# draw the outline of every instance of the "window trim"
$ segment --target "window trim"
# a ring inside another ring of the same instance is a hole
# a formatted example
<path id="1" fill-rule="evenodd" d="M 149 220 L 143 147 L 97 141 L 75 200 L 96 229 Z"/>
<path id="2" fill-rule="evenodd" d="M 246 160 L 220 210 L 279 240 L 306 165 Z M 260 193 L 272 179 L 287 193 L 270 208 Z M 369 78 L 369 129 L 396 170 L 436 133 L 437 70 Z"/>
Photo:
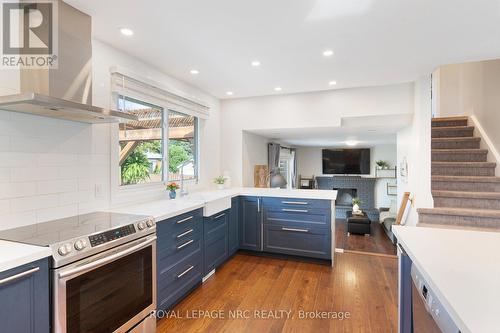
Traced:
<path id="1" fill-rule="evenodd" d="M 199 161 L 199 143 L 200 145 L 199 136 L 199 117 L 193 115 L 195 122 L 194 127 L 195 147 L 194 158 L 193 156 L 195 166 L 194 179 L 184 180 L 184 183 L 190 183 L 199 184 L 199 168 L 200 170 Z M 168 115 L 168 111 L 179 113 L 188 116 L 192 116 L 192 115 L 177 111 L 171 108 L 167 108 L 167 125 L 165 130 L 164 135 L 166 134 L 166 139 L 167 143 L 165 153 L 166 151 L 166 162 L 164 162 L 163 167 L 168 166 L 169 147 L 168 146 L 169 136 Z M 163 172 L 164 179 L 164 183 L 173 182 L 180 182 L 180 179 L 176 180 L 169 180 L 168 177 L 169 173 L 167 168 L 167 173 Z"/>
<path id="2" fill-rule="evenodd" d="M 164 185 L 169 182 L 168 177 L 168 111 L 171 111 L 187 115 L 185 112 L 179 111 L 170 105 L 166 105 L 162 103 L 154 103 L 160 100 L 150 100 L 147 95 L 135 94 L 131 94 L 123 97 L 142 103 L 150 105 L 161 109 L 163 114 L 162 135 L 163 158 L 162 169 L 162 181 L 125 185 L 121 185 L 121 174 L 119 165 L 119 154 L 120 150 L 119 139 L 119 127 L 117 124 L 111 128 L 110 138 L 111 142 L 111 156 L 110 167 L 111 187 L 110 192 L 112 204 L 118 204 L 127 201 L 126 197 L 132 197 L 138 193 L 157 195 L 159 190 L 164 191 Z M 184 184 L 198 184 L 200 179 L 200 138 L 199 127 L 200 118 L 194 115 L 195 119 L 195 179 L 185 180 Z M 118 105 L 121 95 L 114 93 L 112 100 L 114 105 Z"/>

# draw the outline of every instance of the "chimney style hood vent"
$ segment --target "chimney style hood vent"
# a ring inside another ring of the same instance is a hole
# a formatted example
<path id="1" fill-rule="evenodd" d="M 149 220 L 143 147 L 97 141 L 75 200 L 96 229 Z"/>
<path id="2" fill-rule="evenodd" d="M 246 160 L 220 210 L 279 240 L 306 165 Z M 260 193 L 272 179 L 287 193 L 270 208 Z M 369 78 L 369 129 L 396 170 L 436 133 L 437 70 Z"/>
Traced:
<path id="1" fill-rule="evenodd" d="M 4 110 L 31 114 L 80 122 L 91 123 L 104 123 L 117 122 L 121 119 L 126 120 L 138 120 L 137 116 L 125 112 L 115 111 L 80 103 L 30 92 L 13 95 L 0 96 L 0 109 Z"/>
<path id="2" fill-rule="evenodd" d="M 110 110 L 92 105 L 92 55 L 91 32 L 91 17 L 60 0 L 56 0 L 56 14 L 58 18 L 57 31 L 58 51 L 57 49 L 58 68 L 40 69 L 25 67 L 8 71 L 14 71 L 9 80 L 2 80 L 1 85 L 13 84 L 2 91 L 9 91 L 0 98 L 0 110 L 19 112 L 86 123 L 106 123 L 133 120 L 138 120 L 138 116 L 122 111 Z"/>

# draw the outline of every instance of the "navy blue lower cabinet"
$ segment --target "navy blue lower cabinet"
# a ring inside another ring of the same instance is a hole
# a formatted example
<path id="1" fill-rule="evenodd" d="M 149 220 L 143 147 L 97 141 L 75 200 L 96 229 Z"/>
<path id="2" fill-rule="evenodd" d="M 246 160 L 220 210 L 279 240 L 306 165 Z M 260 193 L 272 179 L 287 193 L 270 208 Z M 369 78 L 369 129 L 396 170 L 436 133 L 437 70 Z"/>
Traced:
<path id="1" fill-rule="evenodd" d="M 204 220 L 204 273 L 205 275 L 222 264 L 229 257 L 228 246 L 228 223 L 230 212 L 230 210 L 227 210 L 206 218 Z"/>
<path id="2" fill-rule="evenodd" d="M 269 252 L 323 259 L 331 259 L 331 202 L 328 200 L 322 200 L 278 198 L 264 198 L 263 201 L 264 251 Z"/>
<path id="3" fill-rule="evenodd" d="M 329 229 L 308 226 L 304 227 L 280 225 L 266 225 L 264 227 L 264 251 L 268 252 L 292 255 L 314 258 L 327 259 L 331 259 L 331 238 Z"/>
<path id="4" fill-rule="evenodd" d="M 201 283 L 203 270 L 203 222 L 202 209 L 198 209 L 157 223 L 157 308 L 161 310 L 168 310 L 179 301 L 196 286 Z"/>
<path id="5" fill-rule="evenodd" d="M 37 261 L 0 273 L 0 332 L 28 333 L 50 333 L 49 277 L 48 258 Z"/>
<path id="6" fill-rule="evenodd" d="M 262 201 L 260 197 L 244 196 L 240 198 L 239 227 L 239 240 L 241 249 L 257 251 L 262 251 L 262 244 L 261 240 L 262 234 Z"/>
<path id="7" fill-rule="evenodd" d="M 238 230 L 239 222 L 239 215 L 240 197 L 233 197 L 231 203 L 231 208 L 229 212 L 228 225 L 228 248 L 229 256 L 233 255 L 237 251 L 239 247 L 239 234 Z"/>

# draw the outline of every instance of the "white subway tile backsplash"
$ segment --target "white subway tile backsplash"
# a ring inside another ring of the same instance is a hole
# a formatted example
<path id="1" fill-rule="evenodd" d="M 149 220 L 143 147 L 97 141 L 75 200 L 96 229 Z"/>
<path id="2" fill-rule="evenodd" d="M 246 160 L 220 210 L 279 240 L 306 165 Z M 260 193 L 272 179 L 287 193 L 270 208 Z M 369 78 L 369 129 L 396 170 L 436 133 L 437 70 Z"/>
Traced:
<path id="1" fill-rule="evenodd" d="M 36 211 L 36 223 L 44 222 L 57 219 L 73 216 L 78 214 L 78 204 L 70 204 L 72 205 L 61 206 L 52 208 L 48 208 L 40 209 Z"/>
<path id="2" fill-rule="evenodd" d="M 10 213 L 10 200 L 0 200 L 0 215 L 4 215 Z"/>
<path id="3" fill-rule="evenodd" d="M 0 182 L 9 182 L 10 180 L 11 169 L 9 168 L 0 168 Z M 0 186 L 2 186 L 1 183 Z"/>
<path id="4" fill-rule="evenodd" d="M 11 210 L 13 213 L 27 211 L 35 210 L 45 208 L 51 208 L 59 206 L 59 197 L 56 193 L 51 195 L 43 195 L 27 197 L 12 199 L 11 202 Z"/>
<path id="5" fill-rule="evenodd" d="M 33 153 L 15 152 L 0 152 L 0 167 L 20 167 L 35 164 L 37 160 L 37 155 Z"/>
<path id="6" fill-rule="evenodd" d="M 19 227 L 36 223 L 36 213 L 33 211 L 28 212 L 9 214 L 0 216 L 0 230 L 11 229 L 9 228 Z"/>
<path id="7" fill-rule="evenodd" d="M 33 181 L 50 180 L 54 180 L 59 178 L 59 168 L 55 167 L 20 167 L 16 168 L 12 168 L 10 172 L 11 176 L 11 181 L 14 182 Z"/>
<path id="8" fill-rule="evenodd" d="M 0 199 L 18 198 L 19 197 L 32 196 L 36 194 L 36 184 L 33 182 L 24 182 L 20 183 L 0 183 Z"/>
<path id="9" fill-rule="evenodd" d="M 88 202 L 92 201 L 94 198 L 94 193 L 88 190 L 86 191 L 80 191 L 68 193 L 59 194 L 59 204 L 62 206 L 72 204 Z"/>
<path id="10" fill-rule="evenodd" d="M 37 183 L 37 193 L 40 194 L 63 193 L 68 192 L 72 192 L 77 191 L 78 187 L 78 181 L 75 179 L 68 180 L 61 180 L 45 181 L 41 181 Z"/>
<path id="11" fill-rule="evenodd" d="M 106 124 L 93 125 L 3 111 L 0 114 L 0 229 L 12 228 L 92 211 L 109 208 L 110 180 L 110 150 L 111 126 L 117 126 Z M 101 188 L 99 197 L 94 196 L 96 183 Z"/>
<path id="12" fill-rule="evenodd" d="M 10 142 L 11 138 L 8 136 L 2 136 L 4 135 L 0 136 L 0 152 L 7 152 L 11 151 L 11 147 Z"/>
<path id="13" fill-rule="evenodd" d="M 78 166 L 78 155 L 74 153 L 73 154 L 51 153 L 39 153 L 38 156 L 38 165 L 41 166 Z"/>

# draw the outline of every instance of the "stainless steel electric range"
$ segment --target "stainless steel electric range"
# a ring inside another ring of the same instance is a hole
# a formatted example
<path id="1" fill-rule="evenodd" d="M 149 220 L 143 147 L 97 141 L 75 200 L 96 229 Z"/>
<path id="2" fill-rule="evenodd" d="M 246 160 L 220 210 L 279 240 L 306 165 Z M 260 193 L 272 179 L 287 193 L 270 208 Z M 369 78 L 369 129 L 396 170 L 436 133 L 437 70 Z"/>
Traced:
<path id="1" fill-rule="evenodd" d="M 0 239 L 50 247 L 52 251 L 51 273 L 52 303 L 52 332 L 58 333 L 99 332 L 155 332 L 156 321 L 150 314 L 156 307 L 156 227 L 154 219 L 148 216 L 102 212 L 97 212 L 8 230 L 0 231 Z"/>

